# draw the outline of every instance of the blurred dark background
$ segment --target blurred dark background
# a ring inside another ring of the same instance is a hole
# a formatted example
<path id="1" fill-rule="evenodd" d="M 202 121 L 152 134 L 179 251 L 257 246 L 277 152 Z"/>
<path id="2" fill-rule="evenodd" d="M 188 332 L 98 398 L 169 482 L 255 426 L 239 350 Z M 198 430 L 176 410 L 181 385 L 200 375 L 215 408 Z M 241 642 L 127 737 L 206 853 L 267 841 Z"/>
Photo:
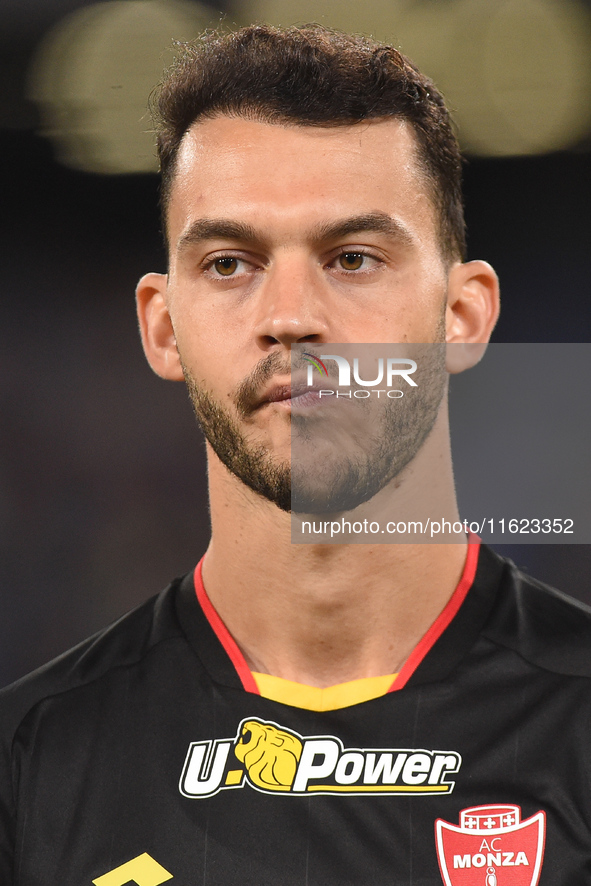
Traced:
<path id="1" fill-rule="evenodd" d="M 405 49 L 440 84 L 457 115 L 460 136 L 467 153 L 465 185 L 470 257 L 490 260 L 502 278 L 503 314 L 493 340 L 500 342 L 588 342 L 591 328 L 591 166 L 590 162 L 591 8 L 576 2 L 457 0 L 277 3 L 267 0 L 209 6 L 178 0 L 120 0 L 93 4 L 70 0 L 4 0 L 0 8 L 2 93 L 0 105 L 3 233 L 1 352 L 0 509 L 1 586 L 0 607 L 0 686 L 54 656 L 157 591 L 175 576 L 191 568 L 206 548 L 209 530 L 202 442 L 182 386 L 159 381 L 144 362 L 136 326 L 133 296 L 136 281 L 146 270 L 165 270 L 157 207 L 157 185 L 145 99 L 167 61 L 171 38 L 188 39 L 221 19 L 225 28 L 260 19 L 283 24 L 313 20 L 386 38 Z M 501 549 L 535 575 L 591 603 L 591 551 L 589 545 L 512 546 Z"/>

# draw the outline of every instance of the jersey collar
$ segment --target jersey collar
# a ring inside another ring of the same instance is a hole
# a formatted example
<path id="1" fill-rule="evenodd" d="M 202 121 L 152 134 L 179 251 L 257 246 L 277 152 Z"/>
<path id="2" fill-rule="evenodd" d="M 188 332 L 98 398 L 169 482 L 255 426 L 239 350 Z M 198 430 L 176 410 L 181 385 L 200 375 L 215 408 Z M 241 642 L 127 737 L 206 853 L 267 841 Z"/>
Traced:
<path id="1" fill-rule="evenodd" d="M 468 547 L 468 553 L 462 577 L 447 605 L 419 642 L 405 663 L 389 691 L 399 691 L 407 687 L 444 680 L 471 649 L 487 619 L 495 600 L 505 566 L 504 561 L 474 537 Z M 259 695 L 259 690 L 241 652 L 209 600 L 201 581 L 201 563 L 182 580 L 177 602 L 178 615 L 184 631 L 193 649 L 212 678 L 220 684 Z"/>

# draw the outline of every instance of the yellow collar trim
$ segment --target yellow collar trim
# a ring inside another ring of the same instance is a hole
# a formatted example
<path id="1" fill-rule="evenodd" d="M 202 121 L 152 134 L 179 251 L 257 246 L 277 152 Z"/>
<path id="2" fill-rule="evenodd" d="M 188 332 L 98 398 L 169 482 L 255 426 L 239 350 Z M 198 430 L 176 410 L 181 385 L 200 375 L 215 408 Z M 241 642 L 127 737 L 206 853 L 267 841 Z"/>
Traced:
<path id="1" fill-rule="evenodd" d="M 313 687 L 270 675 L 253 672 L 252 675 L 262 697 L 295 707 L 320 712 L 329 711 L 347 707 L 377 698 L 387 693 L 396 678 L 397 674 L 361 679 L 323 688 Z"/>

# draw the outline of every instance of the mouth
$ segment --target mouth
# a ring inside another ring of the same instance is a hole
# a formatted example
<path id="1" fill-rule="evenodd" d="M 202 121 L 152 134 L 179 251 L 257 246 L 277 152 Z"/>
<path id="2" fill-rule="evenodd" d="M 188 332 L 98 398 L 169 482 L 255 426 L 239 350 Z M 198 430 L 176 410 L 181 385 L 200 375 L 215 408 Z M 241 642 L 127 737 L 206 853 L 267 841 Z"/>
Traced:
<path id="1" fill-rule="evenodd" d="M 317 385 L 310 386 L 300 383 L 288 383 L 284 384 L 277 384 L 264 393 L 259 405 L 275 404 L 281 409 L 286 411 L 297 410 L 297 411 L 318 408 L 322 403 L 326 403 L 333 392 L 328 386 L 324 387 Z"/>

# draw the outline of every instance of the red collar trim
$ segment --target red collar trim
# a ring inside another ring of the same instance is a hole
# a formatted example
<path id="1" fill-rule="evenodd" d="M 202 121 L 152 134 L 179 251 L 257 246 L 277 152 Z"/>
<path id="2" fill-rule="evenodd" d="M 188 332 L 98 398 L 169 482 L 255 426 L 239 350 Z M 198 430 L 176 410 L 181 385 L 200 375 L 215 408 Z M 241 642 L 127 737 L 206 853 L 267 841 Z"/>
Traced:
<path id="1" fill-rule="evenodd" d="M 261 695 L 258 687 L 240 649 L 222 621 L 206 593 L 202 578 L 203 557 L 197 565 L 194 572 L 194 581 L 197 599 L 210 625 L 232 662 L 246 691 L 254 694 Z"/>
<path id="2" fill-rule="evenodd" d="M 397 691 L 403 688 L 417 668 L 456 615 L 473 583 L 477 568 L 480 539 L 475 535 L 471 534 L 468 541 L 468 552 L 462 576 L 453 594 L 443 610 L 413 650 L 400 671 L 388 692 Z M 194 569 L 194 582 L 197 599 L 210 625 L 233 664 L 245 690 L 250 693 L 260 695 L 258 687 L 240 649 L 217 613 L 204 588 L 202 577 L 203 557 Z"/>
<path id="3" fill-rule="evenodd" d="M 468 539 L 468 553 L 461 578 L 453 594 L 443 610 L 412 651 L 388 692 L 397 691 L 402 689 L 439 638 L 455 617 L 474 581 L 477 567 L 480 542 L 480 538 L 471 533 Z"/>

